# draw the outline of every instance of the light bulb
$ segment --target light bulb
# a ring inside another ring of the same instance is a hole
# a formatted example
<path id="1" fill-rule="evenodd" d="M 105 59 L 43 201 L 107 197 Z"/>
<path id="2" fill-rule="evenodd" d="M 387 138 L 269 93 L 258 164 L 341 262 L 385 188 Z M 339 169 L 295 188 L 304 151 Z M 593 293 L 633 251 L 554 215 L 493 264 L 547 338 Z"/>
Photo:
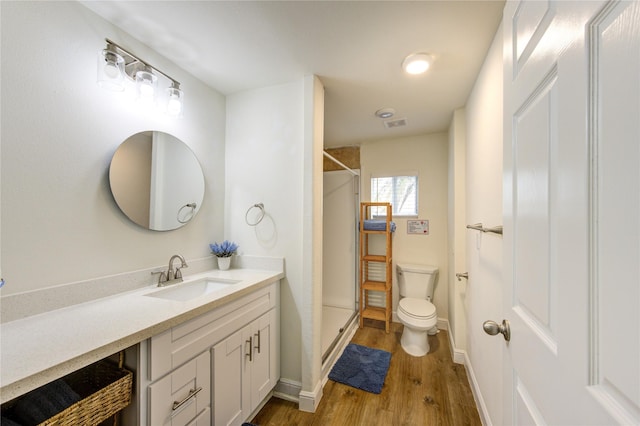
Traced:
<path id="1" fill-rule="evenodd" d="M 105 75 L 111 79 L 115 79 L 119 77 L 120 73 L 120 71 L 116 65 L 112 63 L 106 63 L 103 70 Z"/>
<path id="2" fill-rule="evenodd" d="M 184 94 L 179 88 L 172 85 L 173 86 L 167 89 L 168 98 L 167 103 L 167 114 L 174 116 L 180 116 L 182 112 L 184 99 Z"/>
<path id="3" fill-rule="evenodd" d="M 429 68 L 431 64 L 432 58 L 430 55 L 423 53 L 418 53 L 407 56 L 403 62 L 402 66 L 405 71 L 410 74 L 420 74 L 426 72 Z"/>
<path id="4" fill-rule="evenodd" d="M 414 61 L 407 65 L 406 70 L 408 73 L 413 74 L 419 74 L 424 72 L 429 68 L 429 64 L 427 61 L 421 60 L 419 61 Z"/>
<path id="5" fill-rule="evenodd" d="M 382 108 L 384 109 L 376 110 L 375 114 L 378 118 L 385 119 L 390 118 L 395 114 L 395 110 L 391 108 Z"/>
<path id="6" fill-rule="evenodd" d="M 168 103 L 167 110 L 169 114 L 174 115 L 178 115 L 182 109 L 182 105 L 179 99 L 171 98 Z"/>
<path id="7" fill-rule="evenodd" d="M 154 102 L 155 89 L 157 78 L 152 72 L 148 71 L 138 71 L 135 78 L 138 91 L 138 99 L 145 102 Z"/>
<path id="8" fill-rule="evenodd" d="M 140 90 L 141 96 L 146 97 L 152 97 L 154 93 L 154 89 L 152 85 L 148 82 L 142 82 L 140 85 Z"/>
<path id="9" fill-rule="evenodd" d="M 105 49 L 98 52 L 97 81 L 102 88 L 113 91 L 124 91 L 124 60 L 122 56 L 109 49 Z"/>

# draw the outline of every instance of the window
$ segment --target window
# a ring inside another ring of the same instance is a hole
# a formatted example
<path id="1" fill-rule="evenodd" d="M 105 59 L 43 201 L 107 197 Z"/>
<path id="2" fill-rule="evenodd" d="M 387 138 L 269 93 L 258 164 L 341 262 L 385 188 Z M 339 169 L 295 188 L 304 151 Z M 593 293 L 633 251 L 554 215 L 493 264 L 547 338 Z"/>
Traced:
<path id="1" fill-rule="evenodd" d="M 392 205 L 392 214 L 395 216 L 418 216 L 418 207 L 417 192 L 418 176 L 390 176 L 388 177 L 376 177 L 371 179 L 371 201 L 376 202 L 390 202 Z M 384 208 L 373 208 L 372 213 L 375 216 L 384 216 L 386 213 Z"/>

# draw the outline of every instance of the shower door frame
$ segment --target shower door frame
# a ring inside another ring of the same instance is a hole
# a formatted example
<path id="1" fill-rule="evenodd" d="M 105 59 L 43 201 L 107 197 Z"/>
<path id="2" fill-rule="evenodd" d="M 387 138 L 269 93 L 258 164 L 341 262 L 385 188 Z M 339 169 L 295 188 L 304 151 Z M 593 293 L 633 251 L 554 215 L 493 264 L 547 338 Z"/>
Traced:
<path id="1" fill-rule="evenodd" d="M 353 216 L 355 223 L 352 230 L 354 243 L 353 262 L 353 275 L 351 278 L 354 300 L 353 306 L 344 309 L 353 309 L 349 318 L 322 355 L 322 360 L 323 364 L 333 351 L 344 333 L 353 324 L 357 321 L 359 299 L 357 290 L 358 276 L 358 240 L 357 229 L 358 211 L 360 200 L 360 175 L 359 170 L 356 171 L 349 168 L 329 155 L 325 153 L 326 156 L 335 162 L 348 172 L 352 174 L 351 181 L 353 189 L 352 192 L 353 196 L 352 205 Z M 325 306 L 324 299 L 324 287 L 323 290 L 323 306 Z M 333 173 L 330 171 L 325 171 L 323 173 Z M 323 277 L 323 287 L 325 281 Z M 343 172 L 341 171 L 333 171 L 336 172 Z"/>

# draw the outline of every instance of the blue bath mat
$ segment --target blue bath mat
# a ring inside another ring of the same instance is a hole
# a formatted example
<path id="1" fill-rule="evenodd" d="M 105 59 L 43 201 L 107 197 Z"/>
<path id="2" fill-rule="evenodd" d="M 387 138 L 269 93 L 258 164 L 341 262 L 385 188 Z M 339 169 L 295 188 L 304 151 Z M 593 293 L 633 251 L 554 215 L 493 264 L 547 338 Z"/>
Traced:
<path id="1" fill-rule="evenodd" d="M 351 343 L 346 346 L 343 353 L 335 364 L 328 376 L 331 380 L 373 393 L 380 394 L 387 374 L 390 363 L 391 353 L 378 349 L 374 349 Z"/>

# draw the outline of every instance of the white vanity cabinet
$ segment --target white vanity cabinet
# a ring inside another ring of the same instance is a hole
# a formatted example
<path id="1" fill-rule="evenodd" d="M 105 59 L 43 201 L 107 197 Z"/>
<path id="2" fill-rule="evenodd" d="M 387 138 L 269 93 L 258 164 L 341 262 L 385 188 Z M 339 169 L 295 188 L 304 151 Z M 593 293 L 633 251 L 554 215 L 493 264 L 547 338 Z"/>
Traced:
<path id="1" fill-rule="evenodd" d="M 213 381 L 214 397 L 213 395 L 214 425 L 241 425 L 258 406 L 275 386 L 278 379 L 277 349 L 276 330 L 277 322 L 276 313 L 273 309 L 213 347 L 213 364 L 214 368 Z"/>
<path id="2" fill-rule="evenodd" d="M 203 314 L 178 325 L 147 340 L 141 351 L 141 358 L 146 358 L 146 365 L 140 365 L 148 373 L 139 385 L 141 409 L 139 423 L 154 426 L 242 424 L 271 391 L 279 379 L 279 282 L 275 282 L 257 290 L 245 292 Z M 228 413 L 235 410 L 233 417 Z"/>

